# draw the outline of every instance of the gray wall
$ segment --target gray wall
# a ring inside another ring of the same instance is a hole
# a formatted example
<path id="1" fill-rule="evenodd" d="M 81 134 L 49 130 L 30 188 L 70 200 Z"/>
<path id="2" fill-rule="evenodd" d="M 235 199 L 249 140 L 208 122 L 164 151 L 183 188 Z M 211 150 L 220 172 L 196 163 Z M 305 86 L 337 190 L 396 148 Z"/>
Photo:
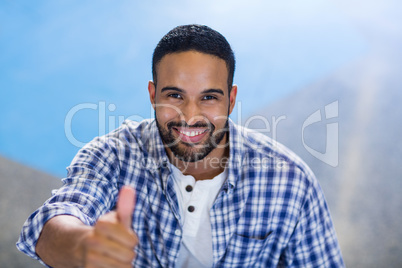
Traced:
<path id="1" fill-rule="evenodd" d="M 0 156 L 0 181 L 1 185 L 0 190 L 0 224 L 1 228 L 0 237 L 0 267 L 5 268 L 31 267 L 29 268 L 43 267 L 39 262 L 28 257 L 24 254 L 18 251 L 15 244 L 18 239 L 21 228 L 23 224 L 30 214 L 41 205 L 46 199 L 50 197 L 51 190 L 61 186 L 61 181 L 54 177 L 44 173 L 14 162 Z"/>

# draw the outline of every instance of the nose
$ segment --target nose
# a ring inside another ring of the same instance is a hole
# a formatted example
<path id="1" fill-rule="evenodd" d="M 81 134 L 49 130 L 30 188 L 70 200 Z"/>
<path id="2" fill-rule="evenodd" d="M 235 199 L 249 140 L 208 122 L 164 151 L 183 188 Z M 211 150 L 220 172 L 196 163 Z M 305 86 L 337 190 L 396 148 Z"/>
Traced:
<path id="1" fill-rule="evenodd" d="M 198 104 L 194 101 L 188 101 L 180 108 L 182 109 L 181 113 L 183 118 L 188 125 L 192 125 L 197 122 L 202 121 L 203 121 L 202 111 Z"/>

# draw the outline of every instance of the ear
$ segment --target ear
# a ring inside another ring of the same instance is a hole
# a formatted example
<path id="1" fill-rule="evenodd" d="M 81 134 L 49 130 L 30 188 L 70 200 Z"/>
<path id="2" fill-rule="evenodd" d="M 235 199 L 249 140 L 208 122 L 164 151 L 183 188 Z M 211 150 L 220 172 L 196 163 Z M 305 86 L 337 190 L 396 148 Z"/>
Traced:
<path id="1" fill-rule="evenodd" d="M 156 90 L 155 85 L 153 81 L 149 81 L 148 84 L 148 89 L 150 101 L 154 109 L 155 109 L 155 96 Z"/>
<path id="2" fill-rule="evenodd" d="M 229 98 L 230 102 L 229 110 L 229 114 L 231 114 L 235 105 L 236 101 L 237 91 L 237 85 L 233 85 L 231 89 Z"/>

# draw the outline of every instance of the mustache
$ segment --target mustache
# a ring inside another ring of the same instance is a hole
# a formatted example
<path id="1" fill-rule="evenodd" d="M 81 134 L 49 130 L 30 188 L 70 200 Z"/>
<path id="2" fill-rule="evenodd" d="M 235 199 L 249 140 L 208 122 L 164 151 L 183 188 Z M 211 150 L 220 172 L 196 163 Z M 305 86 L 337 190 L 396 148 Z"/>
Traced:
<path id="1" fill-rule="evenodd" d="M 174 127 L 192 128 L 201 128 L 205 127 L 206 128 L 210 128 L 214 129 L 214 126 L 212 124 L 208 124 L 204 122 L 196 122 L 196 123 L 192 125 L 188 125 L 185 121 L 180 121 L 182 122 L 170 122 L 167 124 L 167 128 L 170 129 Z"/>

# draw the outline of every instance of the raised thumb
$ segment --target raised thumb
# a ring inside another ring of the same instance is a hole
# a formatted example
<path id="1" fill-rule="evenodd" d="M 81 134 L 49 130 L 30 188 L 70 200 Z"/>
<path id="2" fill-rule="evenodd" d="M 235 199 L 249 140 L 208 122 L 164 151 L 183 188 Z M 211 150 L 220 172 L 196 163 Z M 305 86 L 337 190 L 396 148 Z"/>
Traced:
<path id="1" fill-rule="evenodd" d="M 132 228 L 131 223 L 132 225 L 132 215 L 134 210 L 135 204 L 135 189 L 129 186 L 123 186 L 120 190 L 117 202 L 117 213 L 119 221 L 128 229 Z"/>

